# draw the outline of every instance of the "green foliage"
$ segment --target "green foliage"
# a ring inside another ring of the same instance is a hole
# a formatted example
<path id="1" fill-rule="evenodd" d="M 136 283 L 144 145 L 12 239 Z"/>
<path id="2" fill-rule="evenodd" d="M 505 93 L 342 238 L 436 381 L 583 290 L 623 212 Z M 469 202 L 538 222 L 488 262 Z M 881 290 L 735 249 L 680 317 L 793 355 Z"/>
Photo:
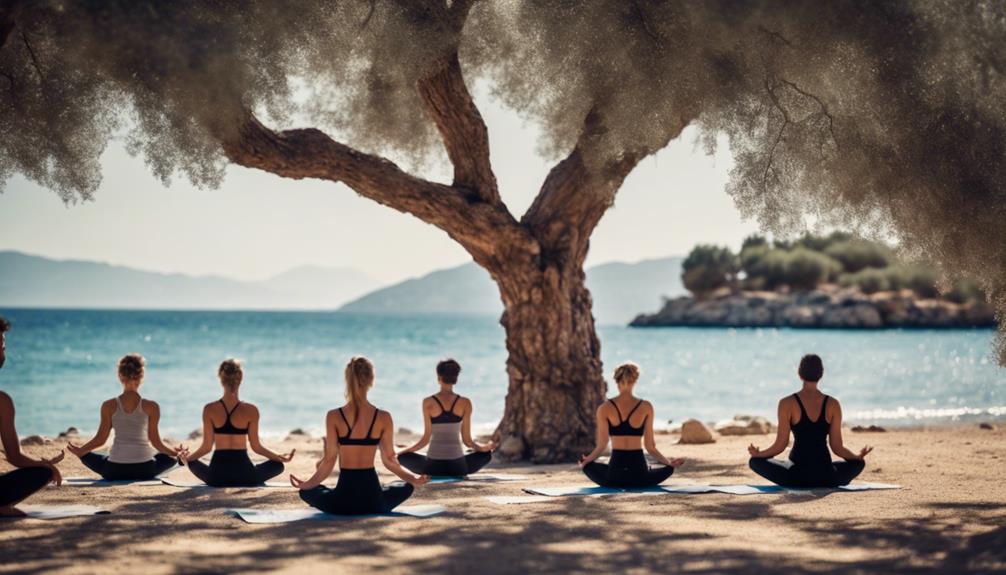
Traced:
<path id="1" fill-rule="evenodd" d="M 697 295 L 703 295 L 733 282 L 738 270 L 737 259 L 730 249 L 720 246 L 700 244 L 694 248 L 682 264 L 682 280 L 685 288 Z"/>
<path id="2" fill-rule="evenodd" d="M 824 250 L 825 253 L 841 263 L 846 273 L 854 273 L 867 268 L 883 268 L 889 266 L 894 260 L 892 249 L 881 243 L 862 240 L 848 239 L 828 245 Z"/>

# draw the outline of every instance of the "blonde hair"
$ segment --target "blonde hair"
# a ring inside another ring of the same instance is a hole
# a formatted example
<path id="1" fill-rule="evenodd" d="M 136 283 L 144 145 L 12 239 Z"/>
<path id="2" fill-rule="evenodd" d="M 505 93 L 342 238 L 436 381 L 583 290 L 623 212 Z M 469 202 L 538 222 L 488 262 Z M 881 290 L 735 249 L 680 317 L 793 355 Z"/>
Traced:
<path id="1" fill-rule="evenodd" d="M 233 392 L 241 382 L 243 378 L 243 368 L 240 360 L 234 358 L 230 358 L 223 361 L 218 368 L 218 375 L 222 384 L 226 386 Z"/>
<path id="2" fill-rule="evenodd" d="M 365 399 L 365 393 L 373 384 L 375 377 L 374 367 L 370 360 L 362 356 L 354 356 L 346 366 L 345 373 L 346 390 L 345 393 L 346 399 L 350 407 L 356 409 L 362 404 Z"/>
<path id="3" fill-rule="evenodd" d="M 132 353 L 122 357 L 118 363 L 118 375 L 123 378 L 130 381 L 142 380 L 145 368 L 145 361 L 142 355 L 136 353 Z"/>
<path id="4" fill-rule="evenodd" d="M 633 384 L 639 379 L 640 371 L 638 365 L 632 362 L 626 362 L 617 367 L 614 372 L 614 378 L 617 383 Z"/>

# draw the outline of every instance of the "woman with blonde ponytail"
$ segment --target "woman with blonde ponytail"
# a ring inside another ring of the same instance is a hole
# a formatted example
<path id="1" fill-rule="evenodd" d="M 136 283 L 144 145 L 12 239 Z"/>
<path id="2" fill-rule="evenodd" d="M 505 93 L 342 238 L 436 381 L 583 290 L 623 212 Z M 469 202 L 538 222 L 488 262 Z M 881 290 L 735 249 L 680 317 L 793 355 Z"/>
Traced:
<path id="1" fill-rule="evenodd" d="M 179 455 L 179 462 L 188 466 L 194 475 L 209 485 L 217 487 L 260 485 L 284 471 L 284 464 L 293 458 L 295 450 L 283 455 L 272 452 L 261 444 L 259 436 L 259 411 L 254 404 L 239 401 L 238 392 L 243 379 L 243 367 L 238 359 L 227 359 L 218 368 L 218 376 L 224 391 L 222 398 L 205 406 L 203 412 L 203 443 L 195 452 L 182 451 Z M 258 454 L 268 459 L 254 466 L 248 456 L 247 449 L 248 445 Z M 209 466 L 197 460 L 211 451 L 215 447 Z"/>
<path id="2" fill-rule="evenodd" d="M 402 503 L 413 493 L 415 487 L 421 486 L 429 480 L 428 476 L 414 476 L 400 466 L 394 451 L 393 434 L 394 427 L 391 415 L 370 404 L 367 395 L 375 380 L 374 365 L 364 357 L 353 357 L 345 368 L 346 405 L 328 412 L 325 425 L 326 431 L 325 451 L 313 477 L 305 481 L 291 475 L 290 483 L 300 490 L 300 496 L 308 504 L 326 513 L 348 515 L 386 513 Z M 374 458 L 378 448 L 385 467 L 407 483 L 381 487 L 374 465 Z M 325 488 L 322 483 L 332 472 L 337 461 L 341 469 L 335 489 Z"/>
<path id="3" fill-rule="evenodd" d="M 581 458 L 580 464 L 585 474 L 594 482 L 604 487 L 635 488 L 654 486 L 669 478 L 677 467 L 683 463 L 683 459 L 670 460 L 657 449 L 653 429 L 654 411 L 650 402 L 637 398 L 633 394 L 634 387 L 640 376 L 640 370 L 636 364 L 630 362 L 620 365 L 613 374 L 619 392 L 618 396 L 603 403 L 597 410 L 597 433 L 595 450 Z M 646 449 L 663 467 L 649 468 L 643 452 L 644 444 Z M 595 460 L 608 446 L 610 438 L 612 449 L 608 463 L 599 463 Z"/>

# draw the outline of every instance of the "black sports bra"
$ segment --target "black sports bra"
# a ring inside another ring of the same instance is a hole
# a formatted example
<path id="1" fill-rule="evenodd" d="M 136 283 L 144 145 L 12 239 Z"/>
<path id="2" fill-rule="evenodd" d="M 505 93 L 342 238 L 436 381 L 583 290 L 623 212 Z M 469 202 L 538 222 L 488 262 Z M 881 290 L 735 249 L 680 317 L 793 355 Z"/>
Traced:
<path id="1" fill-rule="evenodd" d="M 231 415 L 241 403 L 240 401 L 230 410 L 228 411 L 225 404 L 221 398 L 220 402 L 224 407 L 226 414 L 226 419 L 224 424 L 219 427 L 214 427 L 214 433 L 222 435 L 243 435 L 248 433 L 248 428 L 240 429 L 233 425 L 231 421 Z"/>
<path id="2" fill-rule="evenodd" d="M 457 396 L 449 409 L 445 408 L 436 396 L 430 396 L 435 400 L 442 410 L 441 414 L 440 414 L 435 417 L 431 417 L 431 424 L 452 423 L 461 422 L 463 418 L 453 412 L 453 410 L 461 396 Z"/>
<path id="3" fill-rule="evenodd" d="M 372 421 L 366 435 L 363 437 L 357 438 L 351 437 L 353 431 L 353 427 L 348 421 L 344 413 L 342 408 L 339 408 L 339 412 L 350 431 L 344 436 L 338 436 L 337 438 L 339 445 L 378 445 L 382 436 L 375 438 L 370 437 L 373 428 L 380 410 L 376 408 L 374 414 Z"/>
<path id="4" fill-rule="evenodd" d="M 608 420 L 609 431 L 609 435 L 614 436 L 643 436 L 647 417 L 646 416 L 638 429 L 630 425 L 629 420 L 638 407 L 644 402 L 640 400 L 624 419 L 617 405 L 613 400 L 609 400 L 619 414 L 619 424 L 613 425 Z"/>

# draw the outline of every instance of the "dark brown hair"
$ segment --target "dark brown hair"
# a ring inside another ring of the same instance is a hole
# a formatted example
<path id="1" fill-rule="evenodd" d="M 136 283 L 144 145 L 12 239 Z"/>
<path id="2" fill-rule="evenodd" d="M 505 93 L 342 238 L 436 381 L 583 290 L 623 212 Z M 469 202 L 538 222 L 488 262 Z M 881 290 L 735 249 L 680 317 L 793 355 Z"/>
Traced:
<path id="1" fill-rule="evenodd" d="M 812 382 L 817 382 L 823 377 L 823 361 L 817 354 L 807 354 L 801 358 L 798 370 L 798 374 L 802 380 Z"/>
<path id="2" fill-rule="evenodd" d="M 451 384 L 455 384 L 461 371 L 461 367 L 457 361 L 451 358 L 438 362 L 436 369 L 437 375 L 444 383 Z"/>
<path id="3" fill-rule="evenodd" d="M 11 326 L 10 322 L 4 318 L 5 317 L 0 316 L 0 334 L 4 333 L 10 330 Z"/>
<path id="4" fill-rule="evenodd" d="M 123 356 L 118 363 L 118 375 L 127 380 L 133 381 L 142 379 L 144 375 L 145 365 L 145 360 L 142 355 L 134 353 Z"/>

